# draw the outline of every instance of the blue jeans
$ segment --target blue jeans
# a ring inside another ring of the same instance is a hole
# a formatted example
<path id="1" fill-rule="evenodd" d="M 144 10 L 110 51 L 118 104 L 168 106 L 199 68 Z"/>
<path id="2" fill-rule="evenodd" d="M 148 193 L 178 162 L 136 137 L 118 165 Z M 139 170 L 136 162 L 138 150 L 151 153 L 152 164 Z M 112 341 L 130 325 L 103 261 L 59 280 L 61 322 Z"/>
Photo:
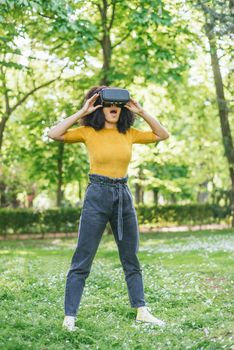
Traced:
<path id="1" fill-rule="evenodd" d="M 127 184 L 128 176 L 120 178 L 113 178 L 97 174 L 88 174 L 90 181 L 86 189 L 78 230 L 78 243 L 72 258 L 70 267 L 67 274 L 64 305 L 65 315 L 70 316 L 76 316 L 85 284 L 85 281 L 90 272 L 92 264 L 94 258 L 107 223 L 109 220 L 117 246 L 127 285 L 129 299 L 131 307 L 136 307 L 145 306 L 144 291 L 142 272 L 137 255 L 139 248 L 139 238 L 138 223 L 132 195 Z"/>

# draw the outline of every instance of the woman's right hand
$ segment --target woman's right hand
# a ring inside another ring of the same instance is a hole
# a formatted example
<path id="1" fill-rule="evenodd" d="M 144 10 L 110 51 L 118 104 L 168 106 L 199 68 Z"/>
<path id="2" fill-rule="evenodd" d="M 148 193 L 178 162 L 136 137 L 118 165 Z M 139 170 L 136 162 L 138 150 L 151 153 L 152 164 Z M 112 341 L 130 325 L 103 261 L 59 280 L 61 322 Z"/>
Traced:
<path id="1" fill-rule="evenodd" d="M 93 112 L 97 109 L 104 106 L 100 105 L 94 106 L 94 104 L 97 99 L 99 95 L 97 92 L 96 94 L 95 94 L 85 102 L 84 106 L 81 109 L 82 115 L 85 116 Z"/>

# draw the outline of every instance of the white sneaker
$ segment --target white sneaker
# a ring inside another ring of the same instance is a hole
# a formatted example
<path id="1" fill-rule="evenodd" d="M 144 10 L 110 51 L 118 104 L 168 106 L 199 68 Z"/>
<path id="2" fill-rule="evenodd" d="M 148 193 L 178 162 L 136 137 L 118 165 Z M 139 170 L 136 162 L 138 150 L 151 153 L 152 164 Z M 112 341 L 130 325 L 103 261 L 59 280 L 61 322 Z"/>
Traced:
<path id="1" fill-rule="evenodd" d="M 62 324 L 63 328 L 64 328 L 69 331 L 74 331 L 78 329 L 79 328 L 75 327 L 75 317 L 73 316 L 66 316 L 64 317 L 63 326 Z"/>
<path id="2" fill-rule="evenodd" d="M 153 324 L 157 325 L 161 327 L 163 327 L 167 324 L 165 322 L 159 319 L 158 319 L 152 315 L 149 311 L 148 307 L 145 306 L 137 308 L 137 313 L 136 322 L 144 322 Z"/>

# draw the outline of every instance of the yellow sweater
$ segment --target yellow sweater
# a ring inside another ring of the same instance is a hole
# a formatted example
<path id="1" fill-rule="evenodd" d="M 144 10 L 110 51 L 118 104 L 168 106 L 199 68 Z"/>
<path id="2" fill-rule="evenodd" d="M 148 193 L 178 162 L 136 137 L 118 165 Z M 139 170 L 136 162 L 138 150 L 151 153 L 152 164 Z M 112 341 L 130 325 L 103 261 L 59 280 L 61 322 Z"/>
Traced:
<path id="1" fill-rule="evenodd" d="M 137 143 L 141 144 L 154 143 L 158 141 L 158 137 L 151 131 L 142 131 L 132 127 L 127 130 L 126 134 L 120 133 L 117 128 L 113 129 L 109 129 L 105 128 L 97 131 L 93 128 L 89 126 L 82 126 L 68 129 L 64 136 L 64 142 L 69 143 L 74 143 L 78 142 L 85 143 L 89 155 L 90 169 L 89 174 L 98 174 L 113 177 L 123 177 L 127 176 L 128 166 L 131 160 L 132 152 L 132 144 Z"/>

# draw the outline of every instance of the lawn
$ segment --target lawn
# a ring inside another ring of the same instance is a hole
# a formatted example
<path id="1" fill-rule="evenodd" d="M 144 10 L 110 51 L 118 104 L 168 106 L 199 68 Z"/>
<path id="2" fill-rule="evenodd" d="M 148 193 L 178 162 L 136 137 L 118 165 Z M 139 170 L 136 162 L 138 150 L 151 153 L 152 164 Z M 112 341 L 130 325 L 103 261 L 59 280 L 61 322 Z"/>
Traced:
<path id="1" fill-rule="evenodd" d="M 104 235 L 100 245 L 84 290 L 76 324 L 79 329 L 76 333 L 69 333 L 62 329 L 65 280 L 71 257 L 76 246 L 76 239 L 59 239 L 16 241 L 0 241 L 1 265 L 0 298 L 1 303 L 0 314 L 1 331 L 0 336 L 0 350 L 25 350 L 29 349 L 42 350 L 79 349 L 102 350 L 119 349 L 123 350 L 206 349 L 231 349 L 234 342 L 233 331 L 234 327 L 232 303 L 234 293 L 233 286 L 234 258 L 233 260 L 234 240 L 233 230 L 209 231 L 174 233 L 149 233 L 140 235 L 140 249 L 138 255 L 143 271 L 146 301 L 152 313 L 167 322 L 167 326 L 161 330 L 157 326 L 135 323 L 136 310 L 131 308 L 128 300 L 127 289 L 113 236 Z"/>

